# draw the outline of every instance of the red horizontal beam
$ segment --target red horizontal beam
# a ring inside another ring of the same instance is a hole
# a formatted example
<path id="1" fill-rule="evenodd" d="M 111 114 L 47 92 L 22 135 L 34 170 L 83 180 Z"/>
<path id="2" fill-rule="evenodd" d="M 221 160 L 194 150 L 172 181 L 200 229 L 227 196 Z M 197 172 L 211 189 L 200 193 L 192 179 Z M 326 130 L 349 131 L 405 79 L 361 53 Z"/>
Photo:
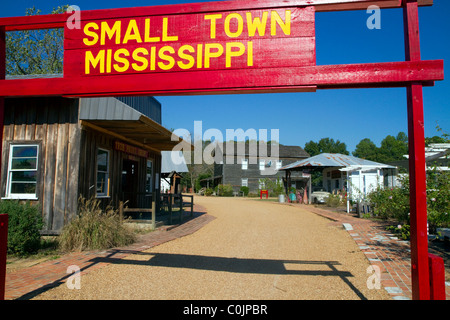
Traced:
<path id="1" fill-rule="evenodd" d="M 84 77 L 76 78 L 48 78 L 32 79 L 0 80 L 0 96 L 10 97 L 25 96 L 91 96 L 124 95 L 169 95 L 192 94 L 214 94 L 235 93 L 242 89 L 243 93 L 260 92 L 312 91 L 315 86 L 320 89 L 381 87 L 400 87 L 412 82 L 422 82 L 428 84 L 433 81 L 444 79 L 443 60 L 378 63 L 364 64 L 334 65 L 299 67 L 255 69 L 206 71 L 165 72 L 159 73 Z"/>
<path id="2" fill-rule="evenodd" d="M 297 6 L 315 6 L 316 12 L 354 10 L 363 10 L 372 5 L 376 5 L 381 8 L 400 8 L 402 0 L 262 0 L 254 1 L 248 0 L 236 1 L 228 1 L 206 2 L 171 5 L 125 8 L 106 9 L 81 11 L 81 18 L 83 21 L 90 20 L 95 20 L 145 16 L 148 15 L 164 15 L 190 13 L 213 12 L 236 10 L 279 8 Z M 11 31 L 35 29 L 62 28 L 70 15 L 66 13 L 61 14 L 56 14 L 29 16 L 0 18 L 0 27 L 4 26 L 6 31 Z M 418 0 L 419 6 L 428 6 L 433 4 L 433 0 Z"/>

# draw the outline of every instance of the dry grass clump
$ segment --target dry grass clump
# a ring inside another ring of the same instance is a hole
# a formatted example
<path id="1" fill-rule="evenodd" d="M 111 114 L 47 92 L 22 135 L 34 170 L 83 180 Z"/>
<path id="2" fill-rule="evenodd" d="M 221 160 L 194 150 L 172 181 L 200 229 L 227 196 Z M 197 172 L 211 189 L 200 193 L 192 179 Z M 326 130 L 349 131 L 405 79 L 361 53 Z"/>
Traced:
<path id="1" fill-rule="evenodd" d="M 80 196 L 78 208 L 78 216 L 63 228 L 62 232 L 59 238 L 59 245 L 62 251 L 76 251 L 104 249 L 131 244 L 135 241 L 136 237 L 132 231 L 124 225 L 119 216 L 118 212 L 109 205 L 103 211 L 100 205 L 100 201 L 94 198 L 86 199 Z"/>

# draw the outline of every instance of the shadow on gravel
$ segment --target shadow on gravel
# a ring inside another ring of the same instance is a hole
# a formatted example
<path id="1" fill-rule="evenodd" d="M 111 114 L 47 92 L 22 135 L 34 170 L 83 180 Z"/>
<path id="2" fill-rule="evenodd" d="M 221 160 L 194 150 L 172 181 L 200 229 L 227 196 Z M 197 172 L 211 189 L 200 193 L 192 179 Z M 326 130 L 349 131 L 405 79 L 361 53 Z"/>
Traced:
<path id="1" fill-rule="evenodd" d="M 336 268 L 340 263 L 336 261 L 318 261 L 296 260 L 247 259 L 210 256 L 158 253 L 150 253 L 127 250 L 118 250 L 117 253 L 122 253 L 142 255 L 149 255 L 149 260 L 138 260 L 114 258 L 113 254 L 108 257 L 100 257 L 92 259 L 91 262 L 96 263 L 129 264 L 134 265 L 176 268 L 183 268 L 236 273 L 247 273 L 262 274 L 285 275 L 325 276 L 340 277 L 355 293 L 361 299 L 366 300 L 366 297 L 347 279 L 354 276 L 350 272 L 346 271 L 341 271 Z M 310 267 L 316 265 L 316 268 Z"/>

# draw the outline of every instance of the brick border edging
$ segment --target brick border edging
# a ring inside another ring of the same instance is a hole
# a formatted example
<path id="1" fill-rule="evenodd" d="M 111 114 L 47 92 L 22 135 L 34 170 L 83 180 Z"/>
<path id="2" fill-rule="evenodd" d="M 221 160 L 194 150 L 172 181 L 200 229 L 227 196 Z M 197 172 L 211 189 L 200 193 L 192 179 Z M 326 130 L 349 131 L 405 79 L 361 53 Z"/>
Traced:
<path id="1" fill-rule="evenodd" d="M 337 225 L 341 224 L 358 246 L 361 252 L 363 252 L 370 265 L 379 268 L 381 285 L 389 294 L 395 300 L 412 300 L 412 294 L 410 248 L 409 241 L 403 241 L 383 228 L 387 223 L 378 222 L 350 216 L 340 213 L 314 207 L 305 207 L 304 209 L 333 221 L 332 223 Z M 450 286 L 446 285 L 446 299 L 450 301 Z M 351 230 L 345 227 L 345 225 L 351 225 Z M 304 205 L 297 205 L 300 207 Z"/>
<path id="2" fill-rule="evenodd" d="M 139 237 L 138 241 L 128 246 L 113 248 L 102 251 L 98 250 L 70 253 L 54 260 L 48 260 L 36 265 L 13 272 L 6 275 L 5 300 L 27 300 L 32 298 L 43 292 L 60 285 L 72 274 L 67 274 L 67 266 L 76 265 L 80 268 L 81 276 L 110 264 L 105 262 L 98 262 L 98 258 L 113 257 L 116 259 L 120 259 L 135 253 L 141 252 L 164 243 L 189 235 L 194 233 L 216 218 L 207 214 L 205 208 L 199 205 L 194 204 L 194 217 L 168 230 L 160 229 Z"/>

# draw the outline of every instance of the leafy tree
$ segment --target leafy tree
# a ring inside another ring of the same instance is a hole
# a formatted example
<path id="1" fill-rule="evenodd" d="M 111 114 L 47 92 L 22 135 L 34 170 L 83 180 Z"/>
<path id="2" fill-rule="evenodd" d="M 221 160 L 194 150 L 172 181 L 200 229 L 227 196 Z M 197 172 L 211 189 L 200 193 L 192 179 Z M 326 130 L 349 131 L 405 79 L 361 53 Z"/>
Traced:
<path id="1" fill-rule="evenodd" d="M 346 144 L 338 140 L 334 141 L 334 139 L 330 138 L 322 138 L 318 143 L 311 141 L 306 143 L 304 150 L 310 154 L 310 156 L 314 156 L 323 153 L 338 153 L 348 155 L 349 153 L 347 150 Z"/>
<path id="2" fill-rule="evenodd" d="M 445 138 L 437 136 L 432 136 L 434 137 L 426 137 L 425 140 L 425 145 L 428 146 L 431 144 L 438 143 L 446 143 L 446 142 Z"/>
<path id="3" fill-rule="evenodd" d="M 387 163 L 399 160 L 404 160 L 403 154 L 404 155 L 408 154 L 408 139 L 407 135 L 403 132 L 399 132 L 396 137 L 389 135 L 384 138 L 381 143 L 381 147 L 378 147 L 368 138 L 361 140 L 356 147 L 354 152 L 352 154 L 357 157 L 365 159 L 382 163 Z"/>
<path id="4" fill-rule="evenodd" d="M 396 137 L 389 135 L 384 139 L 382 140 L 380 148 L 378 150 L 377 161 L 383 163 L 387 163 L 398 160 L 402 160 L 404 159 L 403 155 L 408 154 L 408 145 L 406 133 L 400 132 Z"/>
<path id="5" fill-rule="evenodd" d="M 375 143 L 370 140 L 369 138 L 366 138 L 362 140 L 356 145 L 355 151 L 352 152 L 353 156 L 364 159 L 375 161 L 377 160 L 377 153 L 378 149 L 375 144 Z"/>
<path id="6" fill-rule="evenodd" d="M 6 73 L 10 75 L 41 74 L 55 74 L 63 72 L 63 31 L 62 27 L 57 29 L 29 30 L 6 32 Z M 42 11 L 33 7 L 26 10 L 26 16 L 40 15 Z M 56 14 L 65 12 L 69 5 L 65 5 L 55 9 L 50 13 Z"/>

